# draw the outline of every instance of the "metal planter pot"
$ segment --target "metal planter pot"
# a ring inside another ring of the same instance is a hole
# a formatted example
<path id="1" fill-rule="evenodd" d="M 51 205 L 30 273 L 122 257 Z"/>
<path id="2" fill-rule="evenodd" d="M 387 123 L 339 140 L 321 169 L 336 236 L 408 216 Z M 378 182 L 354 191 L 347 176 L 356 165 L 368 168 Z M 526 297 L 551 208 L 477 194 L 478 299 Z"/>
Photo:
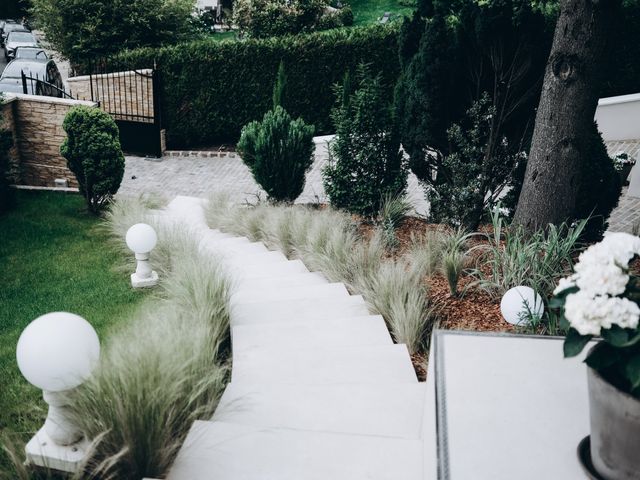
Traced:
<path id="1" fill-rule="evenodd" d="M 640 480 L 640 401 L 628 394 L 619 390 L 608 382 L 596 371 L 588 367 L 588 383 L 590 407 L 590 425 L 591 457 L 594 467 L 601 476 L 608 480 Z"/>

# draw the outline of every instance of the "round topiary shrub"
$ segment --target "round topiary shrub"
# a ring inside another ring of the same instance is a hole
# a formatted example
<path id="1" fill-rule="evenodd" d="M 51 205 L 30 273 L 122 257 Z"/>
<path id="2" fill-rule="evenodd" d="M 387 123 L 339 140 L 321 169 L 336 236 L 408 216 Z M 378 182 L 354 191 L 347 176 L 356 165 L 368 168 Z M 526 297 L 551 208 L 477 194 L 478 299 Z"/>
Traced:
<path id="1" fill-rule="evenodd" d="M 95 214 L 99 213 L 110 201 L 119 188 L 123 178 L 125 163 L 119 139 L 119 131 L 113 119 L 106 113 L 96 108 L 81 106 L 71 108 L 62 124 L 67 136 L 60 148 L 61 153 L 67 160 L 67 166 L 74 174 L 80 186 L 80 190 L 86 200 L 89 211 Z"/>

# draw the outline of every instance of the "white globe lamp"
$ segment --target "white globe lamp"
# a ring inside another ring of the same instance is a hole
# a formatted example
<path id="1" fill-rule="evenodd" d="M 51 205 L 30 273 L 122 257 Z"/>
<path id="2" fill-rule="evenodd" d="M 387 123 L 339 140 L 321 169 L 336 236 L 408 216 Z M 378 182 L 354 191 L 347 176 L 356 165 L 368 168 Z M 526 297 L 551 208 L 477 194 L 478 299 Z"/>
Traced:
<path id="1" fill-rule="evenodd" d="M 528 324 L 531 318 L 541 318 L 544 312 L 544 305 L 542 297 L 534 291 L 531 287 L 525 286 L 517 286 L 508 290 L 501 299 L 500 308 L 503 317 L 508 323 L 521 326 Z"/>
<path id="2" fill-rule="evenodd" d="M 126 235 L 126 241 L 128 248 L 134 252 L 137 263 L 136 271 L 131 276 L 131 283 L 134 288 L 148 287 L 157 285 L 158 281 L 158 274 L 152 270 L 149 261 L 150 253 L 157 244 L 157 235 L 154 229 L 150 225 L 143 223 L 138 223 L 129 228 Z"/>
<path id="3" fill-rule="evenodd" d="M 44 315 L 31 322 L 22 333 L 18 341 L 16 354 L 18 366 L 21 372 L 30 383 L 43 390 L 43 396 L 49 407 L 48 413 L 43 429 L 47 437 L 57 445 L 66 446 L 78 442 L 82 437 L 82 433 L 70 419 L 68 412 L 66 392 L 79 386 L 90 376 L 99 359 L 100 345 L 98 337 L 92 326 L 80 316 L 65 312 L 57 312 Z"/>

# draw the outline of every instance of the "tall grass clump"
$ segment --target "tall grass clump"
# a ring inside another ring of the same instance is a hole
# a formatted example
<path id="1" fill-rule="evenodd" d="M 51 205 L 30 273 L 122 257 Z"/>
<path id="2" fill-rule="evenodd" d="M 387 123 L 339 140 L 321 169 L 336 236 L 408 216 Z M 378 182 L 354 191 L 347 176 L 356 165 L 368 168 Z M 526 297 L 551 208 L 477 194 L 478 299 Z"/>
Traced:
<path id="1" fill-rule="evenodd" d="M 396 342 L 406 344 L 412 354 L 420 351 L 434 318 L 423 279 L 422 270 L 414 268 L 406 257 L 396 260 L 386 258 L 386 244 L 381 231 L 376 231 L 371 239 L 365 239 L 359 234 L 354 221 L 348 214 L 331 209 L 314 209 L 298 205 L 291 206 L 260 204 L 253 206 L 236 206 L 224 195 L 214 195 L 210 200 L 207 209 L 207 218 L 209 226 L 266 243 L 268 247 L 281 250 L 290 258 L 301 258 L 311 271 L 320 271 L 331 281 L 344 283 L 352 293 L 363 295 L 371 311 L 384 317 Z"/>
<path id="2" fill-rule="evenodd" d="M 388 248 L 393 249 L 398 248 L 399 242 L 396 231 L 400 226 L 402 222 L 411 210 L 411 206 L 407 200 L 400 196 L 395 196 L 387 193 L 383 198 L 380 209 L 378 213 L 378 224 L 383 234 L 385 242 Z"/>
<path id="3" fill-rule="evenodd" d="M 131 224 L 147 220 L 158 232 L 158 245 L 153 267 L 161 271 L 161 281 L 156 297 L 146 303 L 126 325 L 111 333 L 104 343 L 100 363 L 92 378 L 70 396 L 72 414 L 88 438 L 96 439 L 83 475 L 105 479 L 160 477 L 166 474 L 193 422 L 198 419 L 207 419 L 213 414 L 228 378 L 229 314 L 230 283 L 214 258 L 201 254 L 192 234 L 180 226 L 163 224 L 148 211 L 149 204 L 142 200 L 117 201 L 109 213 L 106 227 L 112 231 L 119 242 L 124 243 L 124 233 Z"/>
<path id="4" fill-rule="evenodd" d="M 580 246 L 579 241 L 588 220 L 582 220 L 570 227 L 563 225 L 558 227 L 550 225 L 546 231 L 541 230 L 531 235 L 518 228 L 506 227 L 496 209 L 491 214 L 493 232 L 487 235 L 487 243 L 474 248 L 480 249 L 480 267 L 470 271 L 476 280 L 477 285 L 495 297 L 502 295 L 510 288 L 520 285 L 530 286 L 545 298 L 549 297 L 559 279 L 572 269 L 573 259 Z"/>

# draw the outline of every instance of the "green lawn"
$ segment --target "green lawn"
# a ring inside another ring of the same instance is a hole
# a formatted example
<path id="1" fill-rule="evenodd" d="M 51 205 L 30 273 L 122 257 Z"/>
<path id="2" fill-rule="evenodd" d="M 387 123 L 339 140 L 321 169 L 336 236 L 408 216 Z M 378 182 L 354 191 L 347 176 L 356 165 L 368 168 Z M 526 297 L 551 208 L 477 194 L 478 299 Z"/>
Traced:
<path id="1" fill-rule="evenodd" d="M 122 265 L 122 259 L 107 242 L 107 234 L 97 227 L 101 220 L 86 214 L 83 199 L 78 195 L 43 192 L 22 192 L 18 193 L 16 209 L 0 217 L 0 432 L 24 434 L 26 438 L 42 425 L 46 411 L 38 390 L 23 379 L 16 365 L 15 348 L 21 331 L 30 321 L 43 314 L 53 311 L 67 311 L 79 314 L 88 320 L 103 339 L 108 327 L 127 317 L 146 294 L 130 288 L 128 273 L 115 267 Z"/>
<path id="2" fill-rule="evenodd" d="M 364 25 L 374 23 L 386 12 L 390 12 L 393 18 L 400 16 L 410 16 L 416 8 L 413 6 L 406 6 L 412 4 L 408 1 L 388 0 L 347 0 L 343 3 L 348 3 L 352 7 L 354 14 L 354 25 Z"/>

